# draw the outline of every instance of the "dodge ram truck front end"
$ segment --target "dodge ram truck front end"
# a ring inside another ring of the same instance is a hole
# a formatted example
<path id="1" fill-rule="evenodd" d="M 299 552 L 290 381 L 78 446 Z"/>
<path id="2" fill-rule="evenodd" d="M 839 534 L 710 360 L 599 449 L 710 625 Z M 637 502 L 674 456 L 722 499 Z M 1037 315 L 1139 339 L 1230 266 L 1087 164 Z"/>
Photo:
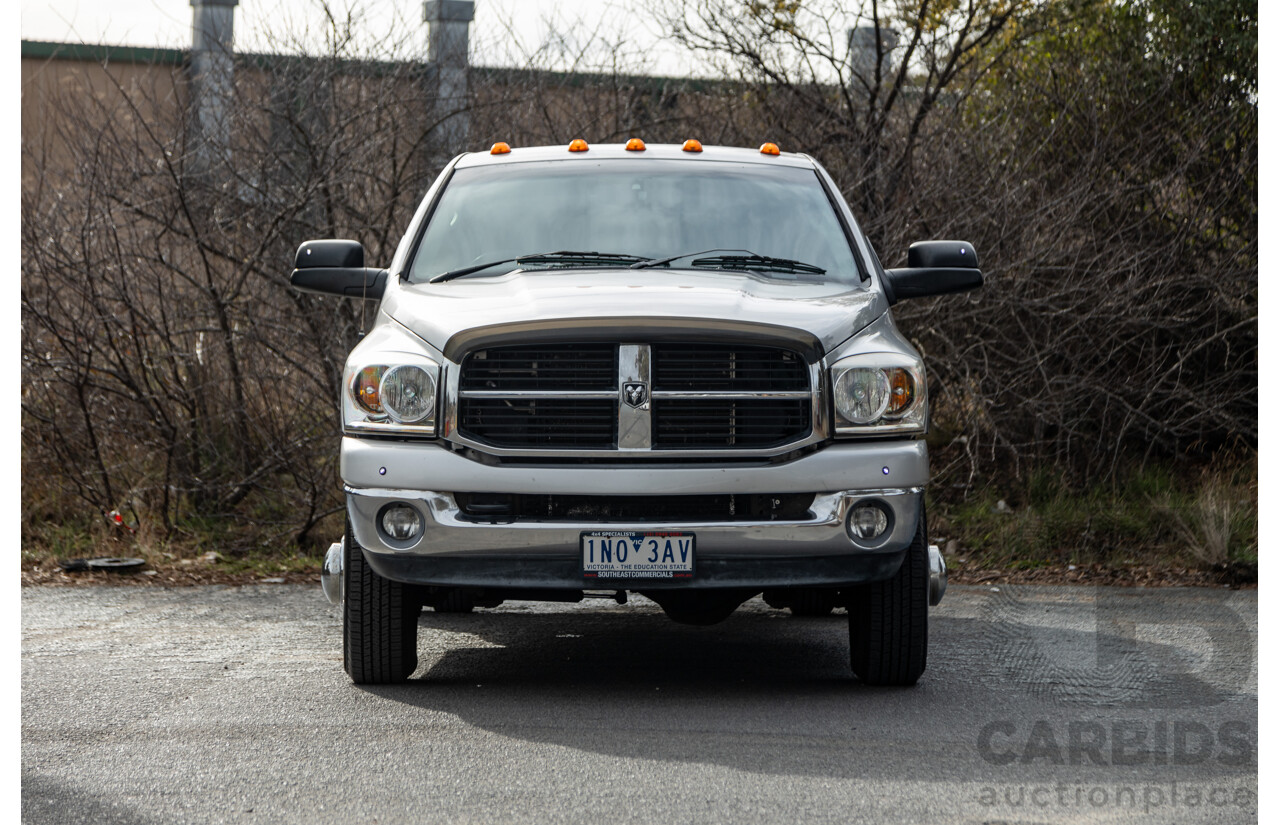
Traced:
<path id="1" fill-rule="evenodd" d="M 915 244 L 906 269 L 884 271 L 826 171 L 806 156 L 714 147 L 628 146 L 520 149 L 455 158 L 427 193 L 388 270 L 365 269 L 362 248 L 352 241 L 311 241 L 299 248 L 292 282 L 300 289 L 380 302 L 374 327 L 349 354 L 341 384 L 341 467 L 349 527 L 325 560 L 324 590 L 343 606 L 345 666 L 355 682 L 402 681 L 416 668 L 417 615 L 423 607 L 462 611 L 511 599 L 579 600 L 587 595 L 645 594 L 679 622 L 719 622 L 753 595 L 800 614 L 848 609 L 852 670 L 869 684 L 912 684 L 925 669 L 927 609 L 945 590 L 945 565 L 926 535 L 928 392 L 923 359 L 894 323 L 888 308 L 901 298 L 971 289 L 982 282 L 971 245 L 954 240 Z"/>

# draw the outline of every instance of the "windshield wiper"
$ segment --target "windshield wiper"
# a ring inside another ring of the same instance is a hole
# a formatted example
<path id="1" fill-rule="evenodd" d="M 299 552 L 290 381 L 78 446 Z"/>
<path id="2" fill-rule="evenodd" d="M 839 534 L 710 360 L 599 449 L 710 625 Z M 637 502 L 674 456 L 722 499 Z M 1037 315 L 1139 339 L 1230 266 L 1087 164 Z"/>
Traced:
<path id="1" fill-rule="evenodd" d="M 796 260 L 750 254 L 743 256 L 717 256 L 695 259 L 690 264 L 695 267 L 704 266 L 722 269 L 762 270 L 821 275 L 826 273 L 825 269 Z"/>
<path id="2" fill-rule="evenodd" d="M 722 248 L 713 248 L 695 252 L 682 254 L 665 258 L 655 260 L 651 259 L 646 259 L 631 265 L 630 269 L 642 269 L 651 268 L 668 264 L 677 260 L 698 255 L 721 251 L 741 251 L 745 252 L 748 250 L 738 250 Z"/>
<path id="3" fill-rule="evenodd" d="M 632 265 L 631 269 L 643 269 L 661 266 L 681 259 L 713 252 L 743 252 L 748 254 L 742 255 L 724 255 L 696 259 L 691 262 L 691 266 L 708 266 L 724 269 L 751 269 L 813 274 L 825 274 L 825 269 L 801 261 L 759 255 L 743 249 L 732 249 L 716 248 L 689 253 L 656 260 L 644 260 Z"/>
<path id="4" fill-rule="evenodd" d="M 604 253 L 589 251 L 559 251 L 525 255 L 474 265 L 453 270 L 431 277 L 427 283 L 439 283 L 479 272 L 485 269 L 507 263 L 516 263 L 522 266 L 527 265 L 550 264 L 557 266 L 577 266 L 609 263 L 621 266 L 642 263 L 651 259 L 642 256 L 614 253 Z"/>

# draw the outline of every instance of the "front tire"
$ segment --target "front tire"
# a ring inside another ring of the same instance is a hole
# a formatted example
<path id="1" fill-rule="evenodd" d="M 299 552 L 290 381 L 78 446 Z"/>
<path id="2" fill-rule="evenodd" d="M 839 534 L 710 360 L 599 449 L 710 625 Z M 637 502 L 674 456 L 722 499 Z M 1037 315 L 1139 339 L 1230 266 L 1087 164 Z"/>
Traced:
<path id="1" fill-rule="evenodd" d="M 346 556 L 344 560 L 345 594 L 343 610 L 344 668 L 355 684 L 385 684 L 402 682 L 408 679 L 417 667 L 417 629 L 420 607 L 410 587 L 381 577 L 368 564 L 348 522 L 346 528 Z"/>
<path id="2" fill-rule="evenodd" d="M 864 684 L 879 686 L 910 686 L 915 684 L 926 668 L 928 633 L 929 568 L 926 517 L 922 508 L 915 536 L 897 573 L 889 580 L 863 585 L 852 591 L 848 606 L 851 668 Z"/>

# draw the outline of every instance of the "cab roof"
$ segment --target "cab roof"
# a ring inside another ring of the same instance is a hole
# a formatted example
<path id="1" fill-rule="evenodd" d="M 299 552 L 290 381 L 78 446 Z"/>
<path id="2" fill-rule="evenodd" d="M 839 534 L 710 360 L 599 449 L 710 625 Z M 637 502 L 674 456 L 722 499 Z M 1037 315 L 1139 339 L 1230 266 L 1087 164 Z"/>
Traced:
<path id="1" fill-rule="evenodd" d="M 705 145 L 702 152 L 684 151 L 681 145 L 649 143 L 643 151 L 627 151 L 624 144 L 590 144 L 587 151 L 571 152 L 566 143 L 557 146 L 512 147 L 508 153 L 495 155 L 488 152 L 466 153 L 459 158 L 455 168 L 540 161 L 560 161 L 579 162 L 603 159 L 633 159 L 656 158 L 694 162 L 730 162 L 806 168 L 814 169 L 814 162 L 805 154 L 784 152 L 778 155 L 763 154 L 758 149 Z"/>

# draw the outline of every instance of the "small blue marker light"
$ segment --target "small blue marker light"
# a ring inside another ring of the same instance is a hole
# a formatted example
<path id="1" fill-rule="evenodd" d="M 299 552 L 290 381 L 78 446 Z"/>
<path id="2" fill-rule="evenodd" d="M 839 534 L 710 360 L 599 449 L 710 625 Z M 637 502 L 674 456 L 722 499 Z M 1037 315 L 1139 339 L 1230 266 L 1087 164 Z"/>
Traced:
<path id="1" fill-rule="evenodd" d="M 379 474 L 381 475 L 385 475 L 386 473 L 386 468 L 382 466 L 379 470 Z M 886 474 L 887 472 L 887 467 L 885 470 Z"/>
<path id="2" fill-rule="evenodd" d="M 887 476 L 890 472 L 889 468 L 886 466 L 882 468 L 882 473 Z"/>

